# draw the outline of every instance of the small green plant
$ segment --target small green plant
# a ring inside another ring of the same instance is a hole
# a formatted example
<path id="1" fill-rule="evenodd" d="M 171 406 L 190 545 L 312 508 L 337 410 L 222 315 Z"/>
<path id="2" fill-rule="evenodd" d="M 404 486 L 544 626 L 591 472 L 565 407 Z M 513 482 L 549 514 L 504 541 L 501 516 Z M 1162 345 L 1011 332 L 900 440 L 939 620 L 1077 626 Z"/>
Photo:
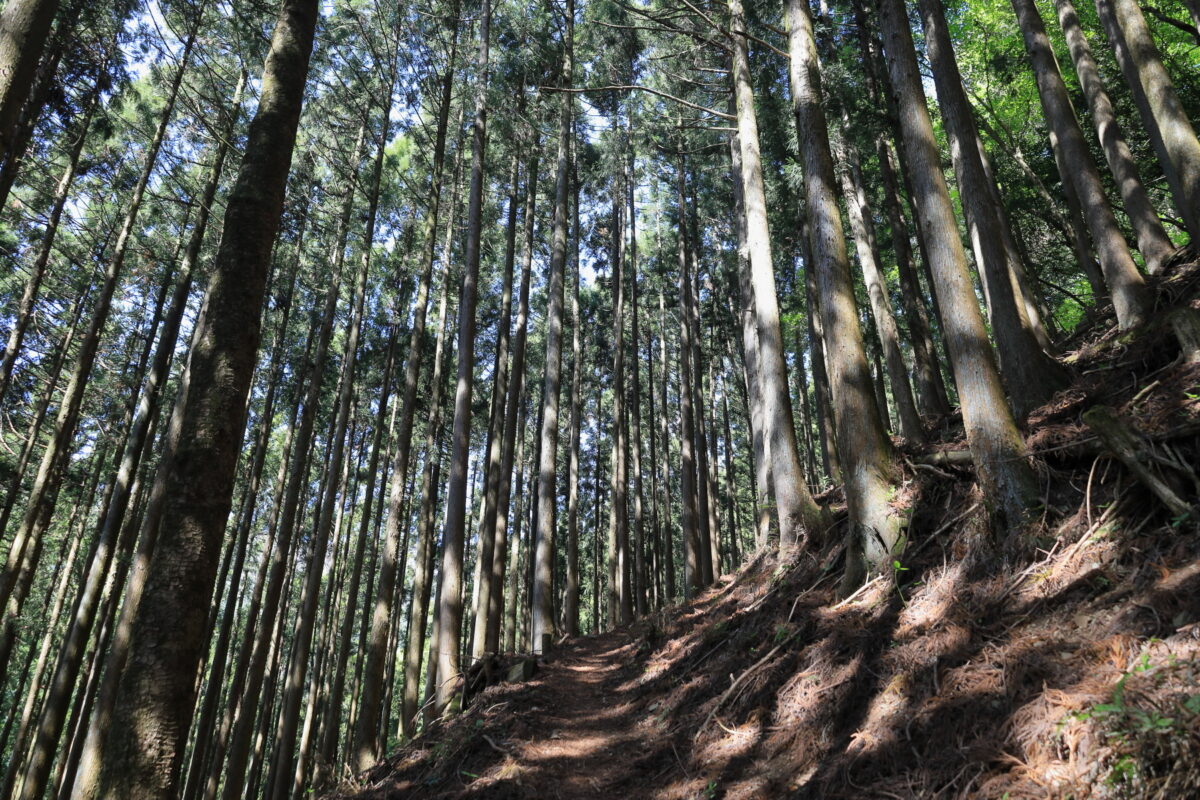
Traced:
<path id="1" fill-rule="evenodd" d="M 703 791 L 703 794 L 706 800 L 714 800 L 717 796 L 718 786 L 716 780 L 710 780 L 705 787 Z"/>
<path id="2" fill-rule="evenodd" d="M 1116 797 L 1142 797 L 1149 785 L 1154 784 L 1160 796 L 1173 796 L 1163 788 L 1177 781 L 1187 782 L 1195 777 L 1181 777 L 1193 771 L 1184 766 L 1195 762 L 1193 730 L 1200 711 L 1200 694 L 1193 694 L 1164 706 L 1151 699 L 1131 699 L 1127 689 L 1128 680 L 1136 675 L 1150 673 L 1165 665 L 1151 663 L 1149 652 L 1144 653 L 1115 684 L 1109 700 L 1073 714 L 1063 720 L 1059 729 L 1072 720 L 1090 720 L 1100 729 L 1112 748 L 1113 755 L 1103 780 Z M 1166 667 L 1174 665 L 1174 659 L 1168 659 Z M 1160 674 L 1147 678 L 1156 682 Z"/>

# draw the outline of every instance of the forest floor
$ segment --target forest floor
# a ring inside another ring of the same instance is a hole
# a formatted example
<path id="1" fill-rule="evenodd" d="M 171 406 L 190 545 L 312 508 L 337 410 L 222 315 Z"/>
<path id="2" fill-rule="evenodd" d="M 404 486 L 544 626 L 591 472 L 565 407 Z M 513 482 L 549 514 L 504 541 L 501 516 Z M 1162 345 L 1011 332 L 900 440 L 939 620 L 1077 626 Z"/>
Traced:
<path id="1" fill-rule="evenodd" d="M 335 794 L 342 798 L 688 798 L 1200 798 L 1200 526 L 1193 515 L 1172 514 L 1141 480 L 1103 449 L 1080 415 L 1089 408 L 1108 404 L 1134 429 L 1142 462 L 1173 491 L 1194 505 L 1200 492 L 1200 362 L 1183 359 L 1167 311 L 1185 306 L 1200 311 L 1200 268 L 1192 264 L 1159 285 L 1160 309 L 1145 330 L 1122 335 L 1103 313 L 1064 345 L 1064 358 L 1078 376 L 1072 386 L 1030 417 L 1026 433 L 1046 491 L 1039 517 L 1020 531 L 1001 535 L 990 528 L 969 463 L 906 451 L 910 469 L 899 501 L 914 507 L 906 548 L 890 569 L 847 598 L 838 594 L 842 548 L 836 531 L 817 553 L 783 565 L 764 552 L 690 601 L 649 615 L 624 630 L 566 640 L 542 657 L 531 680 L 493 685 L 476 694 L 460 716 L 439 724 Z M 962 451 L 961 429 L 949 421 L 937 450 Z"/>

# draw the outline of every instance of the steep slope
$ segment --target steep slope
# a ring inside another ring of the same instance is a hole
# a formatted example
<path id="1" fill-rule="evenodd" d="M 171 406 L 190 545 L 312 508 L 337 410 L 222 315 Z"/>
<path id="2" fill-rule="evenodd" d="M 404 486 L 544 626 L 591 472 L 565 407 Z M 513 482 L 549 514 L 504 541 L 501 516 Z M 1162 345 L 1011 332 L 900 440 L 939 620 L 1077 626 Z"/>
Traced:
<path id="1" fill-rule="evenodd" d="M 1195 518 L 1170 511 L 1161 488 L 1194 506 L 1200 495 L 1200 361 L 1187 359 L 1185 308 L 1200 314 L 1195 265 L 1160 285 L 1161 309 L 1147 329 L 1121 336 L 1104 317 L 1071 341 L 1066 359 L 1079 378 L 1031 418 L 1028 436 L 1046 488 L 1042 518 L 1019 535 L 1003 538 L 990 532 L 962 445 L 949 424 L 936 454 L 908 454 L 912 469 L 901 500 L 915 508 L 907 548 L 890 570 L 843 599 L 837 595 L 841 551 L 835 531 L 818 556 L 781 566 L 765 553 L 688 604 L 665 609 L 625 630 L 567 641 L 550 652 L 530 681 L 496 684 L 477 694 L 464 714 L 431 730 L 338 793 L 337 797 L 490 798 L 892 798 L 1200 797 L 1200 529 Z M 1137 462 L 1160 486 L 1123 464 L 1083 419 L 1097 406 L 1111 407 L 1135 437 Z"/>

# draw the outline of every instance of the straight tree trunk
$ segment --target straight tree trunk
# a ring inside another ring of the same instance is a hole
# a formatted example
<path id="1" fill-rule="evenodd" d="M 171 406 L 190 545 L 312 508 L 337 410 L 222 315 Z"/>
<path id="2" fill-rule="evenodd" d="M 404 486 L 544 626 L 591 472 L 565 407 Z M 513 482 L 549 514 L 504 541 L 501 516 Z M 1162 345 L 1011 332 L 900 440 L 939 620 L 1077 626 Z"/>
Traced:
<path id="1" fill-rule="evenodd" d="M 1139 6 L 1131 0 L 1096 0 L 1096 7 L 1125 80 L 1129 87 L 1168 181 L 1176 207 L 1193 242 L 1200 241 L 1200 140 L 1166 70 Z"/>
<path id="2" fill-rule="evenodd" d="M 437 610 L 439 626 L 435 642 L 438 672 L 433 711 L 438 715 L 455 714 L 460 709 L 462 684 L 460 653 L 460 638 L 463 615 L 462 576 L 467 516 L 467 471 L 470 447 L 471 403 L 475 361 L 475 339 L 486 148 L 486 130 L 491 10 L 490 2 L 483 5 L 477 61 L 476 109 L 472 129 L 472 159 L 464 265 L 458 311 L 458 371 L 455 397 L 449 482 L 447 492 L 441 564 L 442 587 Z"/>
<path id="3" fill-rule="evenodd" d="M 902 0 L 883 0 L 880 18 L 891 82 L 898 101 L 903 138 L 914 180 L 915 200 L 927 238 L 931 267 L 937 279 L 937 298 L 942 310 L 945 336 L 958 389 L 966 434 L 983 488 L 1006 526 L 1020 525 L 1037 497 L 1036 480 L 1026 458 L 1025 447 L 1003 394 L 981 314 L 967 270 L 967 264 L 945 181 L 920 79 L 911 33 Z"/>
<path id="4" fill-rule="evenodd" d="M 581 319 L 579 300 L 580 283 L 579 244 L 580 239 L 579 204 L 580 187 L 575 168 L 576 153 L 572 151 L 573 230 L 571 259 L 572 265 L 571 315 L 572 335 L 571 393 L 570 397 L 567 508 L 567 556 L 564 598 L 564 632 L 572 637 L 580 635 L 579 619 L 581 590 L 579 555 L 579 480 L 581 429 L 582 378 Z M 635 300 L 635 327 L 636 331 L 636 304 Z"/>
<path id="5" fill-rule="evenodd" d="M 1108 165 L 1116 183 L 1148 271 L 1152 275 L 1159 274 L 1175 248 L 1167 235 L 1142 181 L 1109 96 L 1071 0 L 1055 0 L 1058 17 Z"/>
<path id="6" fill-rule="evenodd" d="M 1051 135 L 1052 146 L 1061 152 L 1061 166 L 1066 168 L 1062 179 L 1072 183 L 1083 208 L 1084 218 L 1098 253 L 1101 268 L 1121 328 L 1128 329 L 1143 322 L 1149 310 L 1149 295 L 1144 280 L 1136 269 L 1103 188 L 1097 167 L 1088 150 L 1064 84 L 1042 20 L 1033 0 L 1011 0 L 1013 5 L 1037 81 L 1042 106 Z M 1200 173 L 1197 174 L 1197 190 L 1200 191 Z"/>
<path id="7" fill-rule="evenodd" d="M 257 729 L 254 722 L 260 711 L 254 700 L 261 695 L 275 629 L 275 618 L 284 612 L 280 607 L 289 572 L 299 514 L 303 510 L 302 494 L 305 490 L 317 412 L 335 319 L 354 197 L 354 183 L 347 180 L 344 186 L 342 204 L 336 226 L 330 260 L 330 283 L 326 292 L 311 363 L 308 368 L 309 378 L 295 440 L 295 450 L 289 466 L 286 486 L 280 503 L 274 546 L 266 576 L 261 615 L 256 621 L 257 635 L 247 667 L 241 674 L 245 687 L 241 696 L 236 698 L 237 714 L 228 748 L 229 755 L 223 793 L 224 800 L 235 800 L 240 797 L 247 772 L 247 761 L 252 755 L 252 740 Z M 356 165 L 360 160 L 364 138 L 359 136 L 349 162 Z"/>
<path id="8" fill-rule="evenodd" d="M 450 31 L 450 56 L 441 83 L 441 96 L 435 135 L 430 203 L 424 223 L 424 262 L 418 286 L 404 376 L 404 387 L 400 402 L 400 419 L 391 471 L 387 521 L 384 530 L 384 539 L 360 691 L 359 713 L 356 722 L 353 764 L 359 772 L 371 768 L 383 754 L 383 742 L 379 740 L 379 716 L 387 654 L 387 640 L 392 618 L 403 525 L 400 512 L 404 502 L 404 489 L 408 474 L 419 381 L 425 341 L 429 291 L 437 247 L 437 230 L 442 188 L 442 178 L 458 41 L 458 5 L 455 1 L 447 20 Z M 416 712 L 415 699 L 410 709 L 407 687 L 400 718 L 402 726 L 410 726 Z M 420 656 L 418 652 L 415 673 L 410 676 L 409 662 L 406 658 L 406 686 L 415 684 L 420 671 Z M 418 540 L 418 554 L 425 547 L 427 556 L 433 554 L 423 537 Z M 458 167 L 456 162 L 452 183 L 453 191 L 457 195 Z M 443 284 L 449 281 L 448 261 L 443 267 Z M 456 195 L 451 202 L 451 231 L 457 200 Z M 419 589 L 427 601 L 431 587 L 427 584 Z M 420 630 L 424 632 L 424 618 L 421 614 Z M 418 565 L 425 561 L 418 555 Z M 461 159 L 461 144 L 457 150 Z"/>
<path id="9" fill-rule="evenodd" d="M 121 675 L 112 725 L 98 743 L 96 767 L 79 773 L 74 797 L 160 798 L 175 795 L 192 708 L 196 669 L 204 643 L 198 634 L 207 614 L 221 537 L 228 511 L 245 412 L 246 396 L 254 366 L 270 255 L 280 219 L 318 14 L 313 0 L 284 0 L 265 66 L 258 111 L 249 132 L 239 176 L 228 201 L 222 240 L 215 259 L 206 307 L 189 363 L 190 381 L 174 443 L 160 540 L 152 561 L 148 583 L 134 623 L 130 661 Z"/>
<path id="10" fill-rule="evenodd" d="M 647 580 L 645 546 L 646 539 L 642 465 L 641 434 L 640 370 L 637 356 L 640 336 L 639 328 L 638 289 L 639 284 L 635 193 L 636 189 L 635 159 L 632 141 L 628 141 L 625 184 L 626 224 L 629 240 L 624 270 L 629 274 L 631 335 L 633 357 L 632 362 L 632 383 L 630 390 L 629 422 L 633 476 L 634 508 L 634 537 L 628 548 L 632 549 L 633 573 L 632 589 L 633 595 L 633 612 L 642 617 L 647 611 Z"/>
<path id="11" fill-rule="evenodd" d="M 904 215 L 890 149 L 885 139 L 881 138 L 878 144 L 877 155 L 899 278 L 901 300 L 909 330 L 909 339 L 912 347 L 917 398 L 924 416 L 935 418 L 949 414 L 950 408 L 937 359 L 937 351 L 933 341 L 917 274 L 913 265 L 913 256 L 909 236 L 909 225 Z"/>
<path id="12" fill-rule="evenodd" d="M 612 403 L 613 413 L 610 440 L 610 496 L 607 549 L 607 583 L 606 587 L 608 623 L 610 628 L 630 623 L 632 614 L 627 576 L 628 571 L 627 472 L 627 455 L 624 365 L 625 267 L 626 250 L 624 242 L 623 213 L 624 198 L 619 177 L 615 177 L 611 218 L 611 291 L 613 312 L 611 324 L 612 346 Z"/>
<path id="13" fill-rule="evenodd" d="M 374 163 L 362 257 L 355 283 L 351 315 L 346 331 L 337 399 L 335 427 L 330 442 L 332 452 L 324 494 L 320 500 L 316 529 L 309 543 L 309 554 L 298 627 L 294 631 L 293 649 L 283 696 L 282 734 L 279 739 L 273 767 L 277 780 L 268 790 L 270 796 L 284 800 L 291 794 L 294 773 L 293 759 L 310 654 L 317 617 L 328 547 L 338 504 L 339 476 L 343 470 L 348 426 L 351 418 L 355 374 L 374 235 L 383 152 L 388 143 L 388 121 L 391 111 L 391 87 L 384 112 L 384 126 Z M 351 179 L 357 183 L 358 153 L 349 164 Z M 365 136 L 365 121 L 358 137 Z M 340 691 L 333 696 L 340 698 Z"/>
<path id="14" fill-rule="evenodd" d="M 512 317 L 512 288 L 516 241 L 519 154 L 513 153 L 508 202 L 504 264 L 502 276 L 501 304 L 493 377 L 493 387 L 490 407 L 485 470 L 483 506 L 479 529 L 479 550 L 476 561 L 478 580 L 475 587 L 475 628 L 471 650 L 472 659 L 478 659 L 488 652 L 488 643 L 496 640 L 495 631 L 500 619 L 490 614 L 497 538 L 496 522 L 507 393 L 509 361 L 509 340 Z M 524 89 L 522 85 L 518 105 L 523 107 Z"/>
<path id="15" fill-rule="evenodd" d="M 1024 273 L 1024 265 L 1009 262 L 1009 253 L 1004 244 L 1003 221 L 989 189 L 990 180 L 984 169 L 977 144 L 978 136 L 971 107 L 963 87 L 941 0 L 920 0 L 919 4 L 925 33 L 927 53 L 934 73 L 934 80 L 958 178 L 961 199 L 982 281 L 985 287 L 1001 373 L 1013 409 L 1019 419 L 1047 401 L 1067 384 L 1067 376 L 1061 367 L 1042 347 L 1024 310 L 1024 299 L 1013 276 Z"/>
<path id="16" fill-rule="evenodd" d="M 697 481 L 696 485 L 699 551 L 700 587 L 711 585 L 714 577 L 713 539 L 717 534 L 712 519 L 713 506 L 709 476 L 709 462 L 704 407 L 703 376 L 704 370 L 702 365 L 697 283 L 699 267 L 697 252 L 699 238 L 695 212 L 696 206 L 695 189 L 693 184 L 693 195 L 687 208 L 691 231 L 686 252 L 689 262 L 687 285 L 681 287 L 685 301 L 681 310 L 681 318 L 688 325 L 691 354 L 691 369 L 692 383 L 689 389 L 692 395 L 694 450 L 696 461 Z"/>
<path id="17" fill-rule="evenodd" d="M 659 327 L 660 363 L 662 369 L 661 392 L 661 405 L 662 411 L 659 417 L 659 431 L 662 441 L 662 472 L 661 481 L 663 492 L 663 521 L 662 544 L 664 583 L 664 591 L 666 598 L 666 604 L 672 603 L 676 595 L 674 537 L 671 519 L 671 498 L 670 475 L 671 454 L 668 415 L 669 364 L 667 350 L 667 320 L 664 293 L 660 288 L 659 299 L 659 311 L 660 323 Z M 687 541 L 685 532 L 683 541 Z M 687 507 L 685 502 L 684 507 L 685 513 Z"/>
<path id="18" fill-rule="evenodd" d="M 901 435 L 916 443 L 923 443 L 926 437 L 917 409 L 900 345 L 898 329 L 892 309 L 886 282 L 881 272 L 871 210 L 868 206 L 861 168 L 857 155 L 852 149 L 844 147 L 842 179 L 843 194 L 859 260 L 880 343 L 887 365 L 887 374 L 898 413 Z"/>
<path id="19" fill-rule="evenodd" d="M 571 95 L 567 91 L 563 94 L 560 118 L 551 250 L 548 268 L 545 352 L 540 432 L 537 463 L 538 467 L 536 504 L 537 524 L 530 529 L 533 536 L 533 578 L 530 586 L 531 616 L 531 652 L 545 653 L 554 635 L 553 590 L 554 540 L 557 518 L 557 457 L 562 351 L 562 328 L 565 270 L 569 216 L 569 175 L 573 117 Z M 573 81 L 573 32 L 575 11 L 574 0 L 567 0 L 564 58 L 559 79 L 564 88 L 570 89 Z"/>
<path id="20" fill-rule="evenodd" d="M 820 307 L 819 291 L 809 235 L 807 231 L 808 221 L 802 223 L 801 236 L 805 269 L 805 289 L 807 302 L 806 317 L 808 326 L 810 358 L 812 365 L 812 374 L 822 463 L 830 483 L 836 485 L 842 482 L 842 472 L 836 444 L 836 430 L 826 354 L 826 340 Z"/>
<path id="21" fill-rule="evenodd" d="M 681 526 L 684 554 L 684 598 L 692 598 L 703 586 L 703 575 L 700 530 L 701 518 L 700 514 L 695 451 L 693 376 L 695 367 L 692 361 L 695 350 L 691 343 L 692 332 L 688 310 L 691 283 L 690 270 L 691 259 L 686 221 L 686 172 L 681 158 L 677 167 L 679 226 L 679 281 L 678 288 L 680 301 L 679 378 L 680 457 Z"/>
<path id="22" fill-rule="evenodd" d="M 759 352 L 753 289 L 751 281 L 746 219 L 741 180 L 741 150 L 736 132 L 730 136 L 731 164 L 731 183 L 738 242 L 737 274 L 740 298 L 738 314 L 741 326 L 742 363 L 744 371 L 748 404 L 754 474 L 755 521 L 754 540 L 757 547 L 765 547 L 771 538 L 771 491 L 770 444 L 759 374 Z M 664 388 L 663 404 L 665 410 L 666 400 Z"/>
<path id="23" fill-rule="evenodd" d="M 822 528 L 823 514 L 809 493 L 801 467 L 790 399 L 777 299 L 759 145 L 758 127 L 751 82 L 745 19 L 741 0 L 729 0 L 733 49 L 733 74 L 744 201 L 747 221 L 747 232 L 759 349 L 759 370 L 771 452 L 774 493 L 780 530 L 780 547 L 785 553 L 818 536 Z"/>
<path id="24" fill-rule="evenodd" d="M 519 413 L 524 413 L 521 405 L 526 379 L 526 370 L 530 285 L 533 254 L 539 154 L 536 127 L 529 132 L 533 138 L 532 149 L 527 169 L 520 284 L 515 330 L 513 335 L 511 379 L 508 384 L 505 405 L 504 425 L 495 524 L 496 545 L 494 549 L 488 613 L 497 623 L 488 642 L 489 651 L 495 652 L 499 650 L 502 617 L 507 606 L 504 593 L 509 546 L 508 533 L 510 514 L 510 497 Z M 514 540 L 511 547 L 515 551 L 518 543 Z M 516 518 L 520 519 L 519 503 Z"/>
<path id="25" fill-rule="evenodd" d="M 889 503 L 897 481 L 895 457 L 871 386 L 872 382 L 860 328 L 836 192 L 836 181 L 823 106 L 821 80 L 809 9 L 804 0 L 789 0 L 789 40 L 791 88 L 804 172 L 811 247 L 820 293 L 820 308 L 831 356 L 828 362 L 836 422 L 838 451 L 845 477 L 845 488 L 851 525 L 845 588 L 853 588 L 861 579 L 863 566 L 874 571 L 888 565 L 903 541 L 901 516 Z M 849 560 L 852 555 L 864 561 L 856 570 Z"/>

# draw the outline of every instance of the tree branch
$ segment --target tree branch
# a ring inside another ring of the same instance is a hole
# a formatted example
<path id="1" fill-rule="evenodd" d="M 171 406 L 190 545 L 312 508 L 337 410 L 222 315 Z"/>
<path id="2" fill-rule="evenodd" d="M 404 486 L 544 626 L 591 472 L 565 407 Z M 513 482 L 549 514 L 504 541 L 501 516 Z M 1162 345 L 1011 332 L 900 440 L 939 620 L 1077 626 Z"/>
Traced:
<path id="1" fill-rule="evenodd" d="M 553 92 L 586 93 L 613 91 L 642 91 L 680 104 L 687 107 L 728 120 L 734 121 L 736 118 L 732 115 L 697 104 L 652 88 L 638 85 L 605 85 L 607 86 L 580 88 L 569 88 L 544 86 L 538 87 L 544 91 Z"/>

